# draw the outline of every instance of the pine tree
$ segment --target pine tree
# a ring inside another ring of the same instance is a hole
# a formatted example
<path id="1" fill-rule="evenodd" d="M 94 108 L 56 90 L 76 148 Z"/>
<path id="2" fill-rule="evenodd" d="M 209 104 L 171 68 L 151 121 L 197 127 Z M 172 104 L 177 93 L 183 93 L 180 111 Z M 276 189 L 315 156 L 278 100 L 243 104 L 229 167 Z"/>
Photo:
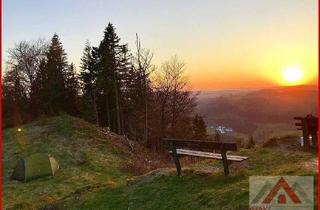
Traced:
<path id="1" fill-rule="evenodd" d="M 97 48 L 93 48 L 91 47 L 89 42 L 87 42 L 84 51 L 83 55 L 81 59 L 80 74 L 80 79 L 82 83 L 83 98 L 84 106 L 85 106 L 84 111 L 86 113 L 85 118 L 99 125 L 99 117 L 97 105 L 97 85 L 96 81 L 97 79 L 98 53 Z"/>
<path id="2" fill-rule="evenodd" d="M 78 115 L 79 113 L 78 106 L 79 88 L 80 90 L 78 79 L 78 77 L 76 73 L 75 65 L 72 62 L 66 69 L 65 75 L 66 79 L 65 83 L 66 85 L 66 95 L 67 99 L 64 103 L 68 106 L 65 106 L 65 111 L 70 114 L 73 115 Z"/>
<path id="3" fill-rule="evenodd" d="M 203 117 L 197 114 L 194 116 L 193 123 L 193 138 L 198 139 L 206 139 L 207 137 L 206 125 L 203 119 Z"/>
<path id="4" fill-rule="evenodd" d="M 105 106 L 106 114 L 106 123 L 115 133 L 122 134 L 121 127 L 120 100 L 121 81 L 120 77 L 121 61 L 120 63 L 121 50 L 120 39 L 115 32 L 114 26 L 110 22 L 105 30 L 103 39 L 100 44 L 99 49 L 100 60 L 99 63 L 99 70 L 97 80 L 99 87 L 103 93 L 104 102 Z"/>
<path id="5" fill-rule="evenodd" d="M 120 45 L 120 49 L 117 60 L 118 61 L 117 66 L 118 77 L 117 78 L 117 83 L 119 87 L 119 104 L 122 106 L 119 106 L 120 113 L 120 117 L 121 133 L 126 134 L 129 121 L 128 120 L 128 115 L 130 115 L 130 111 L 128 111 L 134 107 L 129 107 L 128 105 L 132 99 L 129 95 L 130 95 L 130 91 L 132 91 L 131 87 L 132 87 L 133 80 L 136 76 L 134 70 L 132 66 L 131 60 L 132 56 L 129 52 L 127 44 L 123 45 Z"/>
<path id="6" fill-rule="evenodd" d="M 51 40 L 51 44 L 47 53 L 45 62 L 42 66 L 38 76 L 39 76 L 40 87 L 39 90 L 40 100 L 43 104 L 42 103 L 42 107 L 45 113 L 51 115 L 59 114 L 61 112 L 65 112 L 70 104 L 66 102 L 69 96 L 67 88 L 68 77 L 69 67 L 67 61 L 67 57 L 62 45 L 57 34 L 54 34 Z"/>

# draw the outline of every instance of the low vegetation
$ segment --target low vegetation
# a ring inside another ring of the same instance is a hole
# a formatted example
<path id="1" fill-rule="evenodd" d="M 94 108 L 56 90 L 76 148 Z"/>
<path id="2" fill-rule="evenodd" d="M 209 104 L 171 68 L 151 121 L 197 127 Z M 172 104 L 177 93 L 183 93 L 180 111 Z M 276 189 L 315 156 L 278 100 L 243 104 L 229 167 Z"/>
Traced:
<path id="1" fill-rule="evenodd" d="M 128 150 L 116 145 L 112 143 L 112 139 L 106 139 L 104 134 L 95 126 L 78 119 L 67 116 L 47 118 L 21 127 L 21 132 L 18 132 L 17 128 L 8 129 L 3 132 L 3 207 L 17 209 L 23 208 L 28 209 L 38 208 L 48 203 L 54 202 L 67 197 L 79 190 L 89 188 L 102 188 L 108 186 L 114 186 L 124 182 L 126 175 L 118 169 L 129 157 Z M 50 154 L 58 160 L 61 169 L 55 177 L 38 179 L 27 183 L 22 183 L 10 180 L 10 176 L 15 165 L 18 159 L 38 152 L 46 153 Z M 81 165 L 78 159 L 80 153 L 85 155 L 85 159 Z"/>
<path id="2" fill-rule="evenodd" d="M 173 165 L 161 160 L 157 154 L 151 155 L 147 152 L 141 153 L 137 150 L 132 152 L 125 139 L 99 128 L 80 119 L 64 115 L 62 116 L 42 119 L 21 127 L 21 133 L 15 128 L 4 130 L 3 135 L 3 209 L 159 209 L 220 209 L 224 208 L 247 209 L 248 205 L 248 177 L 254 175 L 312 175 L 315 179 L 315 195 L 317 195 L 317 167 L 314 163 L 318 155 L 309 153 L 284 151 L 280 152 L 271 148 L 249 149 L 243 149 L 237 154 L 249 157 L 248 161 L 238 164 L 231 164 L 230 177 L 224 177 L 220 162 L 216 161 L 206 160 L 185 166 L 181 177 L 177 177 Z M 42 152 L 50 154 L 58 160 L 61 168 L 55 177 L 47 177 L 24 183 L 10 180 L 10 176 L 17 160 L 35 152 Z M 135 166 L 136 160 L 140 160 L 140 171 Z"/>

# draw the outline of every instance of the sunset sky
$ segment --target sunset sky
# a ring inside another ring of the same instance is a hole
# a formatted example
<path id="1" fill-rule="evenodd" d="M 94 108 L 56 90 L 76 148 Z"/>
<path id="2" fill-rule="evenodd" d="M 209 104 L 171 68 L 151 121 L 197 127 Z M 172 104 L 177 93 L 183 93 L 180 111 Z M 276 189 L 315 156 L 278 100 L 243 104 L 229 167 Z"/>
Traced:
<path id="1" fill-rule="evenodd" d="M 70 61 L 79 66 L 80 60 L 86 40 L 90 41 L 92 45 L 97 46 L 102 38 L 104 29 L 109 21 L 113 23 L 123 43 L 129 43 L 129 48 L 134 49 L 135 32 L 139 34 L 144 47 L 154 52 L 154 63 L 159 67 L 162 62 L 175 55 L 185 62 L 187 67 L 187 73 L 193 89 L 202 90 L 210 90 L 228 88 L 261 88 L 282 85 L 309 84 L 316 84 L 317 77 L 318 31 L 317 0 L 196 0 L 183 0 L 177 1 L 163 0 L 159 1 L 135 0 L 110 1 L 102 0 L 57 0 L 53 1 L 33 0 L 3 0 L 3 64 L 5 61 L 8 48 L 12 48 L 17 41 L 41 38 L 49 39 L 56 31 L 59 35 L 68 55 Z M 297 81 L 291 83 L 283 77 L 284 70 L 297 69 L 302 72 Z"/>

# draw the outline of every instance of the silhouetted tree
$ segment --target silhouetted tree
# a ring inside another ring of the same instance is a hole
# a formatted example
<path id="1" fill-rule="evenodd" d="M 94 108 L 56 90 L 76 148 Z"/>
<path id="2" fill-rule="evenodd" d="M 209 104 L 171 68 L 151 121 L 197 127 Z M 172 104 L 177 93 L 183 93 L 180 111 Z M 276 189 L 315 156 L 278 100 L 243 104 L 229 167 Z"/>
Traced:
<path id="1" fill-rule="evenodd" d="M 35 94 L 36 84 L 35 86 L 36 75 L 39 70 L 41 62 L 44 59 L 47 48 L 47 43 L 43 40 L 39 39 L 35 41 L 22 41 L 16 44 L 14 48 L 8 50 L 9 56 L 6 65 L 6 72 L 4 72 L 3 80 L 2 84 L 3 90 L 2 98 L 3 102 L 3 126 L 12 126 L 32 119 L 37 112 L 37 108 L 35 104 Z"/>
<path id="2" fill-rule="evenodd" d="M 196 99 L 194 94 L 188 90 L 188 82 L 184 74 L 185 69 L 185 65 L 179 61 L 177 57 L 172 57 L 171 59 L 163 64 L 160 71 L 156 72 L 154 80 L 154 88 L 155 94 L 154 103 L 158 105 L 153 109 L 157 111 L 157 116 L 153 116 L 156 118 L 160 118 L 158 128 L 160 128 L 159 133 L 159 139 L 167 136 L 176 137 L 187 137 L 192 135 L 192 116 L 196 105 L 195 101 Z"/>
<path id="3" fill-rule="evenodd" d="M 2 95 L 3 117 L 3 127 L 12 126 L 17 126 L 23 123 L 25 116 L 25 112 L 26 114 L 28 110 L 27 103 L 28 105 L 28 100 L 26 92 L 26 88 L 23 83 L 23 79 L 18 69 L 13 68 L 8 72 L 4 76 L 2 83 Z"/>
<path id="4" fill-rule="evenodd" d="M 120 92 L 119 75 L 119 66 L 120 62 L 119 60 L 119 56 L 121 52 L 120 39 L 115 32 L 114 26 L 110 22 L 104 31 L 104 37 L 99 46 L 99 69 L 97 77 L 97 82 L 98 86 L 102 93 L 103 100 L 99 102 L 102 104 L 104 103 L 106 115 L 105 117 L 106 121 L 106 125 L 110 127 L 114 131 L 119 134 L 121 133 L 120 105 L 120 97 L 119 90 Z"/>
<path id="5" fill-rule="evenodd" d="M 76 107 L 76 101 L 72 100 L 69 100 L 70 97 L 74 97 L 74 92 L 73 88 L 76 88 L 74 83 L 75 81 L 75 77 L 73 67 L 71 69 L 67 62 L 67 57 L 62 45 L 57 34 L 54 34 L 51 40 L 51 43 L 44 62 L 42 64 L 38 76 L 39 77 L 37 86 L 39 87 L 37 94 L 41 103 L 39 108 L 41 108 L 45 114 L 53 115 L 58 114 L 62 112 L 66 112 L 71 114 L 75 113 L 70 113 L 70 109 Z"/>
<path id="6" fill-rule="evenodd" d="M 11 121 L 7 124 L 17 125 L 40 115 L 56 115 L 63 112 L 73 115 L 79 115 L 90 121 L 102 126 L 108 126 L 113 131 L 119 134 L 124 134 L 153 148 L 161 148 L 161 138 L 168 136 L 179 137 L 189 137 L 196 136 L 200 138 L 205 136 L 205 125 L 202 118 L 198 116 L 194 120 L 195 95 L 188 90 L 188 82 L 184 76 L 185 65 L 175 56 L 163 64 L 152 81 L 151 76 L 156 67 L 152 64 L 153 55 L 149 50 L 142 48 L 140 40 L 136 34 L 136 48 L 133 54 L 129 51 L 127 43 L 122 45 L 113 25 L 109 23 L 105 29 L 103 38 L 98 47 L 93 47 L 87 42 L 81 59 L 80 72 L 78 76 L 73 64 L 68 63 L 66 54 L 57 34 L 54 34 L 49 45 L 42 41 L 32 42 L 22 42 L 10 51 L 8 69 L 3 78 L 3 106 L 6 111 L 3 116 Z"/>
<path id="7" fill-rule="evenodd" d="M 65 112 L 75 116 L 79 114 L 79 92 L 80 88 L 78 78 L 78 76 L 76 72 L 75 66 L 72 62 L 67 68 L 65 73 L 66 79 L 65 83 L 66 85 L 66 95 L 67 99 L 64 103 L 68 105 L 65 108 Z"/>
<path id="8" fill-rule="evenodd" d="M 98 52 L 97 48 L 93 48 L 91 47 L 89 42 L 87 42 L 84 51 L 83 55 L 81 59 L 80 74 L 80 80 L 82 83 L 82 92 L 83 92 L 82 96 L 84 107 L 83 111 L 86 119 L 99 125 L 99 117 L 97 103 L 97 85 L 98 61 Z"/>
<path id="9" fill-rule="evenodd" d="M 127 126 L 128 134 L 135 139 L 140 139 L 144 142 L 148 142 L 148 132 L 149 128 L 148 123 L 148 104 L 152 97 L 152 91 L 151 87 L 150 74 L 154 71 L 155 67 L 152 63 L 153 54 L 148 49 L 142 48 L 140 40 L 136 34 L 136 51 L 132 57 L 131 64 L 132 66 L 127 73 L 125 97 L 124 101 L 127 105 L 127 115 L 126 121 L 130 124 Z"/>
<path id="10" fill-rule="evenodd" d="M 207 132 L 206 124 L 205 123 L 202 116 L 196 114 L 193 119 L 193 125 L 192 123 L 193 131 L 193 138 L 196 139 L 206 139 L 208 137 Z"/>

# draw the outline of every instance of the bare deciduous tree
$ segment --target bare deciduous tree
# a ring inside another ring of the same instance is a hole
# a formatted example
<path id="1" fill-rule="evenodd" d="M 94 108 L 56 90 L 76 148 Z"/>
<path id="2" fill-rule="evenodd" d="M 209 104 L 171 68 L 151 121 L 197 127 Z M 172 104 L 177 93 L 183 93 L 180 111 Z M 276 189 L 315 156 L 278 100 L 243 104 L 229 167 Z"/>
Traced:
<path id="1" fill-rule="evenodd" d="M 150 50 L 142 48 L 140 40 L 137 33 L 136 35 L 136 52 L 134 56 L 133 57 L 133 67 L 138 76 L 141 83 L 141 90 L 142 96 L 141 98 L 143 102 L 144 106 L 144 141 L 147 142 L 148 140 L 148 97 L 150 90 L 150 82 L 149 77 L 151 73 L 155 70 L 155 66 L 152 64 L 153 54 Z"/>
<path id="2" fill-rule="evenodd" d="M 39 39 L 35 41 L 22 41 L 15 45 L 15 48 L 9 49 L 8 54 L 9 52 L 9 58 L 7 62 L 8 71 L 13 69 L 17 70 L 23 79 L 23 82 L 25 86 L 27 95 L 30 95 L 34 86 L 35 78 L 36 80 L 36 75 L 39 70 L 41 61 L 45 58 L 45 54 L 48 49 L 48 44 L 44 39 Z"/>
<path id="3" fill-rule="evenodd" d="M 189 125 L 191 115 L 195 106 L 195 95 L 189 90 L 187 78 L 185 74 L 185 64 L 178 59 L 176 55 L 169 60 L 164 63 L 161 67 L 160 71 L 156 72 L 154 79 L 154 87 L 156 94 L 157 100 L 160 107 L 160 115 L 161 121 L 160 125 L 161 129 L 161 138 L 168 135 L 176 137 L 188 132 L 184 127 Z"/>

